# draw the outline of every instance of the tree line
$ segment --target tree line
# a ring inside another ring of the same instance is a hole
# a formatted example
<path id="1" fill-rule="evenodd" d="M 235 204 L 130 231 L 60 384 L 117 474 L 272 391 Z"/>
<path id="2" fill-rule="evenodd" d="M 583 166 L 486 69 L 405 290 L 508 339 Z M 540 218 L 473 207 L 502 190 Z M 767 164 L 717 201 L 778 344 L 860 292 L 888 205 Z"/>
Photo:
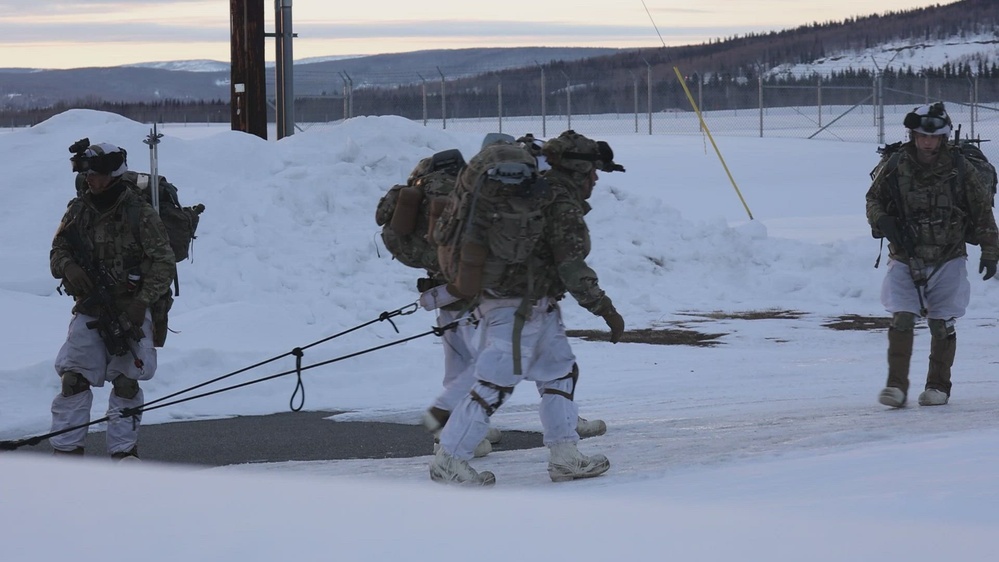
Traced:
<path id="1" fill-rule="evenodd" d="M 814 105 L 821 87 L 822 104 L 853 104 L 864 98 L 863 90 L 872 89 L 878 74 L 868 69 L 843 68 L 821 76 L 783 74 L 769 69 L 817 61 L 831 53 L 845 52 L 903 41 L 910 45 L 987 33 L 991 35 L 999 22 L 999 3 L 992 0 L 965 0 L 951 4 L 847 19 L 840 22 L 813 23 L 793 29 L 713 40 L 699 45 L 629 51 L 573 61 L 553 61 L 538 67 L 515 68 L 452 79 L 441 83 L 403 84 L 390 87 L 359 87 L 353 91 L 296 99 L 295 108 L 297 122 L 328 122 L 359 115 L 399 115 L 415 120 L 537 115 L 543 112 L 548 115 L 683 111 L 691 108 L 673 68 L 678 68 L 704 110 L 752 108 L 760 106 L 760 85 L 766 87 L 765 105 Z M 976 96 L 980 103 L 999 101 L 999 68 L 996 61 L 972 60 L 945 63 L 938 68 L 915 71 L 902 60 L 880 71 L 881 82 L 888 85 L 885 103 L 910 103 L 912 95 L 897 92 L 926 93 L 932 98 L 965 102 Z M 114 112 L 139 122 L 229 122 L 229 100 L 192 101 L 170 100 L 136 103 L 86 99 L 45 108 L 0 111 L 0 125 L 30 126 L 72 107 Z M 972 78 L 976 79 L 975 92 L 970 92 Z"/>

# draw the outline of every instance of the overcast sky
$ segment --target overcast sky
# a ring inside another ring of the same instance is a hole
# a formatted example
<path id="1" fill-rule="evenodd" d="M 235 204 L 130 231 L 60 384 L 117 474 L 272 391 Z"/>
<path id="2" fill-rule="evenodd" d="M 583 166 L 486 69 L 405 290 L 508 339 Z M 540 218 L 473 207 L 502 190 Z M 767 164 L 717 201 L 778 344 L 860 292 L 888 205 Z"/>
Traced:
<path id="1" fill-rule="evenodd" d="M 455 0 L 370 0 L 349 3 L 324 0 L 293 0 L 293 29 L 299 36 L 294 47 L 294 58 L 386 53 L 442 48 L 537 46 L 581 46 L 627 48 L 660 47 L 662 43 L 649 18 L 650 13 L 667 45 L 691 44 L 756 31 L 780 30 L 814 22 L 837 21 L 852 16 L 952 3 L 926 0 L 820 0 L 805 2 L 798 0 L 656 0 L 611 2 L 607 0 L 514 0 L 495 4 Z M 0 0 L 0 67 L 67 68 L 116 65 L 141 62 L 206 59 L 229 60 L 229 2 L 222 0 L 33 0 Z M 268 33 L 273 31 L 275 1 L 263 1 Z M 273 45 L 267 45 L 267 60 L 273 60 Z"/>

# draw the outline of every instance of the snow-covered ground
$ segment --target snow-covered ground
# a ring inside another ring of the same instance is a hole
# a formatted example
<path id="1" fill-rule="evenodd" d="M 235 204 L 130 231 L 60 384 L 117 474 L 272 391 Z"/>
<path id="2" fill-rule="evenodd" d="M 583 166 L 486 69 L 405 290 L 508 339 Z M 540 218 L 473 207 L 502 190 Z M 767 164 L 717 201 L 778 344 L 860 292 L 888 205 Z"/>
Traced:
<path id="1" fill-rule="evenodd" d="M 722 335 L 714 348 L 572 341 L 582 373 L 576 396 L 584 416 L 607 420 L 608 434 L 581 442 L 582 452 L 607 454 L 612 469 L 600 478 L 557 485 L 547 480 L 545 449 L 497 452 L 472 464 L 497 473 L 493 490 L 460 490 L 434 485 L 427 475 L 428 458 L 261 464 L 212 469 L 70 461 L 0 452 L 0 534 L 4 561 L 89 560 L 140 553 L 144 561 L 384 560 L 470 557 L 479 560 L 986 560 L 999 547 L 999 386 L 995 340 L 999 286 L 973 275 L 972 307 L 960 322 L 952 403 L 946 407 L 887 410 L 875 401 L 885 377 L 885 331 L 835 330 L 824 325 L 843 315 L 884 317 L 878 294 L 883 271 L 872 268 L 879 249 L 864 220 L 864 196 L 876 157 L 874 144 L 723 136 L 716 139 L 747 206 L 738 197 L 709 142 L 694 130 L 689 136 L 604 135 L 627 173 L 602 174 L 587 219 L 594 239 L 590 262 L 631 329 L 687 329 Z M 400 118 L 365 118 L 271 142 L 225 130 L 167 125 L 159 153 L 160 171 L 179 187 L 184 204 L 206 204 L 192 262 L 183 262 L 170 335 L 155 379 L 143 384 L 149 402 L 347 329 L 416 301 L 415 271 L 392 260 L 379 240 L 373 209 L 381 193 L 404 179 L 419 158 L 455 146 L 471 158 L 483 134 L 434 130 Z M 73 189 L 66 147 L 82 136 L 126 147 L 132 169 L 148 170 L 147 126 L 105 113 L 72 110 L 32 128 L 0 134 L 3 167 L 0 268 L 0 440 L 47 433 L 50 401 L 59 385 L 51 364 L 64 336 L 72 302 L 56 293 L 47 262 L 49 242 Z M 430 336 L 305 373 L 306 409 L 350 411 L 336 420 L 379 420 L 415 423 L 439 389 L 443 349 Z M 145 424 L 285 411 L 294 388 L 293 376 L 145 413 Z M 422 311 L 395 319 L 401 335 L 382 322 L 305 351 L 306 366 L 428 330 L 434 315 Z M 521 387 L 492 420 L 497 428 L 539 430 L 534 388 Z M 569 301 L 563 307 L 569 329 L 605 329 L 603 322 Z M 930 338 L 920 327 L 913 362 L 913 388 L 920 389 Z M 290 357 L 224 383 L 244 382 L 294 367 Z M 102 416 L 108 388 L 95 390 L 94 418 Z M 597 121 L 573 121 L 579 132 L 600 131 Z M 977 271 L 979 251 L 972 247 L 969 270 Z M 748 320 L 753 311 L 773 318 Z"/>

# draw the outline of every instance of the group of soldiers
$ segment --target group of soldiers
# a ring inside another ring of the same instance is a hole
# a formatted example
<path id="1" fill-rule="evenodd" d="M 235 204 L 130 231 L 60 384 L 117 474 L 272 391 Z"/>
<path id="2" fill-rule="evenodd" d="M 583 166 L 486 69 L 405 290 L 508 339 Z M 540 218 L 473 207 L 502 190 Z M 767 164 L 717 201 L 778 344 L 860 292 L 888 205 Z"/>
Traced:
<path id="1" fill-rule="evenodd" d="M 543 174 L 546 200 L 541 208 L 543 227 L 539 240 L 525 259 L 532 267 L 509 267 L 503 272 L 501 283 L 471 295 L 460 294 L 458 280 L 444 277 L 439 264 L 428 264 L 428 277 L 441 283 L 424 291 L 420 299 L 427 309 L 438 309 L 438 321 L 443 327 L 468 315 L 475 319 L 476 326 L 460 321 L 458 330 L 444 337 L 445 365 L 444 390 L 424 416 L 424 424 L 437 438 L 435 455 L 429 466 L 433 481 L 477 485 L 492 485 L 496 478 L 490 471 L 477 472 L 468 461 L 487 452 L 499 434 L 488 422 L 522 380 L 534 381 L 541 398 L 540 413 L 544 444 L 550 449 L 548 472 L 553 482 L 598 476 L 609 469 L 609 460 L 603 455 L 584 456 L 576 447 L 580 438 L 603 434 L 607 430 L 604 421 L 580 418 L 574 398 L 579 369 L 562 321 L 559 301 L 568 293 L 585 309 L 604 319 L 611 331 L 611 342 L 618 342 L 624 331 L 624 320 L 599 285 L 597 274 L 585 262 L 590 250 L 590 236 L 584 217 L 590 211 L 588 200 L 597 181 L 597 170 L 625 170 L 615 163 L 609 146 L 570 130 L 542 144 L 530 135 L 518 139 L 496 134 L 487 135 L 481 150 L 465 169 L 497 167 L 508 157 L 531 167 L 528 182 Z M 519 146 L 524 150 L 507 150 L 511 146 Z"/>
<path id="2" fill-rule="evenodd" d="M 428 470 L 433 481 L 471 485 L 493 485 L 493 473 L 476 471 L 468 461 L 487 452 L 500 435 L 488 422 L 522 380 L 534 381 L 538 390 L 544 443 L 549 449 L 548 473 L 553 482 L 598 476 L 610 468 L 605 455 L 583 455 L 576 446 L 581 438 L 605 433 L 606 423 L 580 417 L 574 398 L 580 370 L 567 338 L 559 301 L 568 293 L 584 309 L 604 319 L 616 344 L 624 334 L 625 322 L 586 261 L 592 243 L 585 219 L 599 170 L 622 171 L 608 145 L 569 130 L 547 141 L 489 135 L 476 158 L 484 158 L 495 145 L 517 145 L 532 152 L 536 171 L 547 183 L 542 235 L 531 251 L 536 269 L 512 271 L 506 284 L 471 295 L 459 294 L 439 270 L 427 269 L 432 283 L 420 285 L 423 308 L 437 311 L 440 326 L 458 324 L 457 330 L 444 332 L 444 391 L 424 414 L 423 423 L 436 437 L 435 453 Z M 150 379 L 157 369 L 149 306 L 170 287 L 175 265 L 166 232 L 154 209 L 119 180 L 127 168 L 125 151 L 106 143 L 92 145 L 74 158 L 74 169 L 85 175 L 87 188 L 70 205 L 54 239 L 50 256 L 51 272 L 76 300 L 68 336 L 55 361 L 62 389 L 52 402 L 52 431 L 80 426 L 50 439 L 55 454 L 82 454 L 93 397 L 91 387 L 112 383 L 109 413 L 142 406 L 143 399 L 139 381 Z M 867 216 L 875 237 L 889 240 L 889 260 L 881 294 L 885 309 L 893 315 L 888 333 L 888 377 L 878 402 L 894 408 L 906 406 L 915 323 L 926 317 L 932 339 L 926 385 L 917 401 L 924 406 L 947 404 L 951 390 L 951 371 L 956 351 L 956 319 L 964 315 L 970 299 L 967 242 L 982 247 L 978 271 L 987 280 L 996 274 L 999 243 L 992 207 L 992 194 L 948 140 L 953 125 L 942 102 L 916 108 L 904 118 L 910 137 L 875 175 L 867 196 Z M 108 425 L 108 452 L 115 458 L 136 458 L 139 416 L 111 416 Z M 126 350 L 108 344 L 107 314 L 116 315 L 116 325 L 128 333 Z M 110 278 L 103 301 L 92 299 L 99 283 L 96 275 Z M 124 217 L 140 216 L 137 228 Z M 548 280 L 538 285 L 528 275 Z"/>

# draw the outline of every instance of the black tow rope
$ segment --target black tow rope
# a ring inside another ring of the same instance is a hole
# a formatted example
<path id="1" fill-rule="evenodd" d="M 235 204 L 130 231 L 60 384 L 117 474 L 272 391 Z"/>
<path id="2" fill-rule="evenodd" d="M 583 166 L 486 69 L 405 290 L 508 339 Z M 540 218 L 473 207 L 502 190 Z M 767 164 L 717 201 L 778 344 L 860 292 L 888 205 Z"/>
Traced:
<path id="1" fill-rule="evenodd" d="M 41 435 L 15 440 L 0 441 L 0 451 L 17 449 L 23 446 L 34 446 L 49 438 L 108 421 L 116 415 L 120 417 L 138 417 L 141 413 L 174 405 L 282 377 L 291 374 L 296 374 L 297 382 L 289 404 L 292 411 L 300 411 L 304 405 L 305 391 L 301 375 L 305 371 L 401 344 L 430 335 L 441 336 L 446 332 L 457 328 L 462 320 L 457 320 L 444 326 L 434 327 L 429 331 L 374 347 L 306 366 L 301 365 L 305 350 L 381 321 L 389 321 L 396 333 L 400 333 L 398 328 L 391 319 L 397 316 L 413 314 L 419 309 L 419 303 L 415 302 L 395 310 L 383 312 L 375 319 L 301 347 L 295 347 L 291 351 L 237 370 L 133 408 L 126 408 L 117 413 L 86 423 Z M 294 369 L 208 392 L 168 402 L 170 399 L 281 359 L 290 355 L 296 356 L 296 365 Z M 300 391 L 301 395 L 296 408 L 294 399 Z"/>

